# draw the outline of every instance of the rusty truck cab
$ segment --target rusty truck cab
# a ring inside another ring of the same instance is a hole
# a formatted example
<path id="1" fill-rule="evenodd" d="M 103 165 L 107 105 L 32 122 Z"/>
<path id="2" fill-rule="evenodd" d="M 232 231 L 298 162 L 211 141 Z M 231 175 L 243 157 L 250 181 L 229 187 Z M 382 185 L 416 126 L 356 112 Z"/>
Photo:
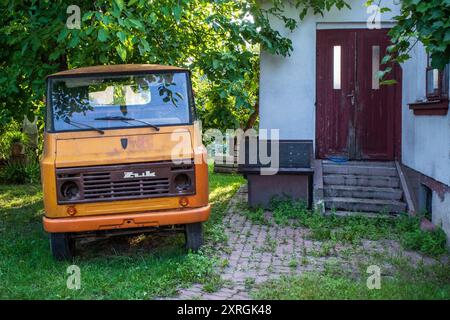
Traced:
<path id="1" fill-rule="evenodd" d="M 56 259 L 67 259 L 73 257 L 75 239 L 86 236 L 138 232 L 169 226 L 185 230 L 187 248 L 197 250 L 202 243 L 202 223 L 208 219 L 210 212 L 208 201 L 208 177 L 206 154 L 195 119 L 195 111 L 189 71 L 181 68 L 156 65 L 115 65 L 80 68 L 57 73 L 47 77 L 47 110 L 43 157 L 41 163 L 45 213 L 43 220 L 44 229 L 49 233 L 52 253 Z"/>

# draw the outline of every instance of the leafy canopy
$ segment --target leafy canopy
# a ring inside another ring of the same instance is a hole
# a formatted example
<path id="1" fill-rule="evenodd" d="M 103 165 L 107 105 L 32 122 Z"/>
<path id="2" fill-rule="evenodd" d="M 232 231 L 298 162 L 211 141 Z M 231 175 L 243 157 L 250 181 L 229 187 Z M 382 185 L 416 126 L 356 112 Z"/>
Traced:
<path id="1" fill-rule="evenodd" d="M 286 56 L 293 50 L 291 41 L 272 28 L 269 22 L 270 15 L 281 19 L 287 29 L 292 30 L 297 27 L 298 21 L 284 16 L 284 1 L 274 0 L 266 7 L 262 7 L 258 1 L 230 0 L 93 0 L 76 1 L 81 10 L 81 29 L 70 29 L 66 28 L 67 8 L 74 2 L 65 0 L 17 1 L 1 1 L 0 32 L 0 80 L 0 123 L 6 124 L 11 118 L 21 119 L 26 114 L 31 120 L 36 114 L 42 118 L 46 76 L 63 69 L 102 64 L 135 63 L 154 63 L 189 67 L 194 73 L 194 83 L 200 108 L 200 113 L 206 125 L 224 128 L 240 126 L 248 119 L 257 103 L 259 56 L 260 47 L 270 53 Z M 302 18 L 310 8 L 316 14 L 335 6 L 341 8 L 346 4 L 343 0 L 300 0 L 292 2 L 298 9 Z"/>
<path id="2" fill-rule="evenodd" d="M 399 15 L 395 17 L 397 24 L 391 29 L 390 34 L 393 45 L 388 48 L 388 52 L 383 61 L 383 63 L 394 61 L 401 63 L 409 59 L 410 57 L 409 53 L 411 49 L 418 41 L 422 42 L 428 52 L 431 56 L 431 64 L 433 68 L 442 69 L 450 62 L 450 0 L 402 0 L 401 5 L 401 11 Z M 367 4 L 380 4 L 380 1 L 368 0 Z M 382 10 L 390 10 L 387 8 L 382 8 Z"/>
<path id="3" fill-rule="evenodd" d="M 43 117 L 43 97 L 45 93 L 45 76 L 63 69 L 102 64 L 135 63 L 155 63 L 189 67 L 193 72 L 199 112 L 206 126 L 224 128 L 253 125 L 257 115 L 258 103 L 259 49 L 277 55 L 288 56 L 293 49 L 291 40 L 272 27 L 268 18 L 278 18 L 289 32 L 300 26 L 300 22 L 308 13 L 321 14 L 334 7 L 340 9 L 350 7 L 345 0 L 268 0 L 264 2 L 257 0 L 84 0 L 76 1 L 81 10 L 81 29 L 70 29 L 66 28 L 67 8 L 74 2 L 67 0 L 38 0 L 24 1 L 5 0 L 0 2 L 0 92 L 0 122 L 3 126 L 12 119 Z M 384 62 L 394 59 L 401 62 L 409 58 L 408 52 L 414 38 L 423 43 L 432 56 L 433 66 L 440 68 L 450 60 L 450 0 L 403 0 L 401 13 L 396 19 L 399 23 L 391 31 L 393 43 Z M 297 18 L 288 17 L 285 12 L 292 12 L 293 8 L 299 13 Z"/>

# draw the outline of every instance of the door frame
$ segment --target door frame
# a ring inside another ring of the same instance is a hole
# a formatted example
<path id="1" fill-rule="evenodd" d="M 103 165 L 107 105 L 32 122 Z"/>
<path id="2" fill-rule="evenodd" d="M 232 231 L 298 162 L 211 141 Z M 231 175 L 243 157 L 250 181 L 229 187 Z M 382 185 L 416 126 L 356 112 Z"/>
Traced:
<path id="1" fill-rule="evenodd" d="M 402 161 L 402 93 L 403 89 L 402 82 L 402 66 L 396 63 L 392 68 L 390 78 L 396 79 L 399 87 L 395 91 L 395 109 L 393 113 L 394 119 L 394 131 L 393 135 L 394 159 L 386 161 Z M 320 94 L 318 91 L 319 86 L 318 49 L 319 51 L 318 34 L 319 31 L 329 31 L 333 30 L 338 31 L 340 30 L 345 31 L 355 30 L 356 31 L 369 31 L 369 29 L 350 27 L 352 26 L 344 26 L 337 28 L 325 28 L 327 27 L 316 28 L 315 38 L 316 42 L 315 65 L 316 72 L 315 91 L 315 155 L 316 159 L 320 159 L 319 154 L 319 149 L 316 144 L 319 140 L 319 129 L 320 127 L 318 113 L 318 95 Z M 380 28 L 382 29 L 389 30 L 391 26 L 387 26 Z M 360 159 L 363 161 L 370 161 L 370 159 Z M 376 160 L 380 162 L 384 160 Z M 358 57 L 354 56 L 357 60 Z"/>

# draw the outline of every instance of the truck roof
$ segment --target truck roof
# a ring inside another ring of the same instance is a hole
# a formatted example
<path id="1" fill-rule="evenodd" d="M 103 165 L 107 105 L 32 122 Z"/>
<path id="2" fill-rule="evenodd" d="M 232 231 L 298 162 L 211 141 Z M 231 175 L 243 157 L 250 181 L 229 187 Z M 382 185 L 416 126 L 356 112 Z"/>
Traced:
<path id="1" fill-rule="evenodd" d="M 104 65 L 85 67 L 77 68 L 63 71 L 52 74 L 47 77 L 72 76 L 82 75 L 97 74 L 110 74 L 133 73 L 139 72 L 160 71 L 184 71 L 188 70 L 183 68 L 172 66 L 161 65 L 153 64 L 120 64 L 116 65 Z"/>

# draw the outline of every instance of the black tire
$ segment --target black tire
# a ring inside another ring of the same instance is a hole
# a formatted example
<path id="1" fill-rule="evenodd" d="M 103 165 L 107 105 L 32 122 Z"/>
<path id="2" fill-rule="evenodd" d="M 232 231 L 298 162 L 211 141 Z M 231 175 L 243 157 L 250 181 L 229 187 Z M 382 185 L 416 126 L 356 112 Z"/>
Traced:
<path id="1" fill-rule="evenodd" d="M 64 260 L 70 260 L 74 257 L 75 251 L 75 240 L 67 233 L 50 233 L 50 248 L 54 259 L 61 261 Z"/>
<path id="2" fill-rule="evenodd" d="M 186 250 L 191 250 L 195 252 L 198 251 L 203 244 L 203 228 L 202 223 L 194 223 L 190 224 L 186 224 L 185 227 Z"/>

